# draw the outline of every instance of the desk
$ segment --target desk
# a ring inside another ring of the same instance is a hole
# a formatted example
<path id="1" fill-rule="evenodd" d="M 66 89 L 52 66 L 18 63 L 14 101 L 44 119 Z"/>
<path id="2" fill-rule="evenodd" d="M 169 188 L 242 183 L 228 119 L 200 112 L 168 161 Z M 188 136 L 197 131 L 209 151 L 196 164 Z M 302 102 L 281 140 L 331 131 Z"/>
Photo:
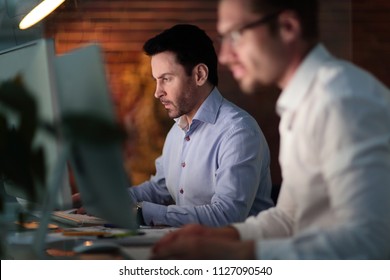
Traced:
<path id="1" fill-rule="evenodd" d="M 149 259 L 151 246 L 121 246 L 121 252 L 116 250 L 100 252 L 86 253 L 75 253 L 73 250 L 74 246 L 79 245 L 86 240 L 74 240 L 67 240 L 49 243 L 44 250 L 45 251 L 45 255 L 44 259 L 61 260 L 101 260 L 128 259 L 145 260 Z M 23 260 L 32 259 L 36 259 L 38 258 L 32 250 L 31 244 L 17 244 L 13 243 L 8 245 L 6 259 Z"/>
<path id="2" fill-rule="evenodd" d="M 61 233 L 65 230 L 69 231 L 70 229 L 83 231 L 99 230 L 99 227 L 93 227 L 91 230 L 89 227 L 77 228 L 70 228 L 59 223 L 55 223 L 59 228 L 49 229 L 46 238 L 45 259 L 124 259 L 128 258 L 140 260 L 148 259 L 150 255 L 151 244 L 173 229 L 167 228 L 160 228 L 142 229 L 140 230 L 146 232 L 144 236 L 137 236 L 109 239 L 105 239 L 104 242 L 112 242 L 121 245 L 121 250 L 115 250 L 98 253 L 88 253 L 78 254 L 73 251 L 74 247 L 88 240 L 100 242 L 97 236 L 65 236 Z M 27 230 L 13 223 L 8 224 L 7 251 L 6 259 L 37 259 L 37 256 L 33 253 L 32 246 L 34 239 L 35 230 Z M 34 220 L 38 218 L 32 218 Z"/>

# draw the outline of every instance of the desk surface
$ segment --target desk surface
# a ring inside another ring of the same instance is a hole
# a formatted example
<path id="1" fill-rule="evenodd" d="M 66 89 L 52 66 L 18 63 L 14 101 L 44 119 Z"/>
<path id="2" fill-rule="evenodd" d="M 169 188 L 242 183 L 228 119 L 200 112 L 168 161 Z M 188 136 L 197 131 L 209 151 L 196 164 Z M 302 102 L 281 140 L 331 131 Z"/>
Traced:
<path id="1" fill-rule="evenodd" d="M 47 246 L 44 250 L 44 255 L 43 259 L 53 259 L 62 260 L 66 259 L 77 260 L 102 260 L 125 259 L 146 260 L 150 258 L 151 246 L 122 246 L 120 251 L 116 250 L 99 252 L 85 253 L 77 253 L 73 251 L 73 248 L 83 242 L 72 241 L 70 242 L 62 242 L 47 244 Z M 17 260 L 36 259 L 40 259 L 32 250 L 31 244 L 8 244 L 6 259 Z"/>
<path id="2" fill-rule="evenodd" d="M 160 228 L 140 229 L 145 235 L 121 237 L 121 238 L 104 239 L 104 242 L 112 242 L 120 245 L 120 250 L 115 250 L 100 252 L 78 254 L 73 251 L 74 247 L 88 240 L 98 242 L 103 240 L 98 238 L 100 236 L 76 235 L 67 236 L 62 233 L 65 231 L 73 230 L 82 232 L 85 231 L 89 232 L 93 231 L 102 230 L 114 232 L 120 231 L 122 229 L 105 229 L 101 226 L 93 227 L 85 227 L 69 228 L 68 226 L 55 223 L 56 227 L 49 229 L 46 238 L 46 248 L 44 248 L 44 258 L 53 259 L 132 259 L 143 260 L 149 258 L 152 244 L 173 229 L 167 228 Z M 36 231 L 35 229 L 28 229 L 12 223 L 8 225 L 7 248 L 7 252 L 6 259 L 37 259 L 37 256 L 33 253 L 32 246 Z M 35 220 L 35 224 L 40 225 Z"/>

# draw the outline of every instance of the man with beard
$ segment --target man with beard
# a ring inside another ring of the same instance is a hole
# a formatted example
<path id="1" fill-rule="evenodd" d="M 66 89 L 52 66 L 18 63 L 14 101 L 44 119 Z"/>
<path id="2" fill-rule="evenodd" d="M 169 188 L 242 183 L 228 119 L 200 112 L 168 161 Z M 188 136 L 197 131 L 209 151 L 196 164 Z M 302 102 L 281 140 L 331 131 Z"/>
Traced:
<path id="1" fill-rule="evenodd" d="M 169 115 L 175 122 L 168 134 L 165 141 L 162 154 L 156 161 L 156 173 L 150 180 L 129 189 L 130 194 L 138 204 L 139 223 L 149 225 L 167 225 L 176 227 L 191 223 L 196 223 L 211 226 L 221 226 L 236 222 L 240 222 L 250 215 L 254 215 L 273 205 L 271 198 L 270 157 L 267 143 L 256 121 L 247 113 L 222 97 L 217 87 L 218 82 L 217 69 L 218 59 L 211 40 L 204 31 L 193 25 L 181 24 L 168 29 L 147 41 L 144 45 L 144 51 L 151 59 L 152 75 L 156 82 L 155 97 L 160 100 Z"/>

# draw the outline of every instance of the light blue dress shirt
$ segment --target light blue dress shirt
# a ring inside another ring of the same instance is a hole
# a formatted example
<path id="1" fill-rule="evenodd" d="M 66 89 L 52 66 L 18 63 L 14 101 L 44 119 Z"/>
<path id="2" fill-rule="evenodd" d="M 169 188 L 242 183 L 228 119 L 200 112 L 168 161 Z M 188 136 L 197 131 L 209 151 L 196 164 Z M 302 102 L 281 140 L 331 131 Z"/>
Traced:
<path id="1" fill-rule="evenodd" d="M 136 201 L 143 201 L 143 215 L 146 224 L 178 226 L 190 223 L 198 223 L 210 226 L 221 226 L 245 220 L 248 215 L 254 215 L 273 205 L 271 198 L 270 155 L 267 143 L 256 121 L 246 112 L 222 97 L 218 89 L 214 89 L 196 113 L 190 126 L 185 129 L 180 128 L 180 117 L 169 132 L 165 141 L 162 154 L 156 161 L 156 174 L 149 180 L 138 186 L 130 188 L 130 193 Z"/>

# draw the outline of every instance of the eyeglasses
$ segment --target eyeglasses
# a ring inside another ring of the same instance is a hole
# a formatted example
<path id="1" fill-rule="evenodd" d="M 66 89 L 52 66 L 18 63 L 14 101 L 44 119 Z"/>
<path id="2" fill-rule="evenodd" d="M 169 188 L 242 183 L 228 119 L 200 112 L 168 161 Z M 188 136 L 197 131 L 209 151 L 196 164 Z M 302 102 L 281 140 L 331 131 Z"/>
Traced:
<path id="1" fill-rule="evenodd" d="M 225 34 L 220 36 L 220 41 L 223 42 L 228 42 L 232 45 L 236 45 L 237 43 L 241 38 L 244 32 L 245 31 L 251 29 L 269 22 L 277 17 L 281 12 L 282 11 L 279 11 L 265 16 L 255 21 L 244 25 L 239 28 L 230 31 Z"/>

